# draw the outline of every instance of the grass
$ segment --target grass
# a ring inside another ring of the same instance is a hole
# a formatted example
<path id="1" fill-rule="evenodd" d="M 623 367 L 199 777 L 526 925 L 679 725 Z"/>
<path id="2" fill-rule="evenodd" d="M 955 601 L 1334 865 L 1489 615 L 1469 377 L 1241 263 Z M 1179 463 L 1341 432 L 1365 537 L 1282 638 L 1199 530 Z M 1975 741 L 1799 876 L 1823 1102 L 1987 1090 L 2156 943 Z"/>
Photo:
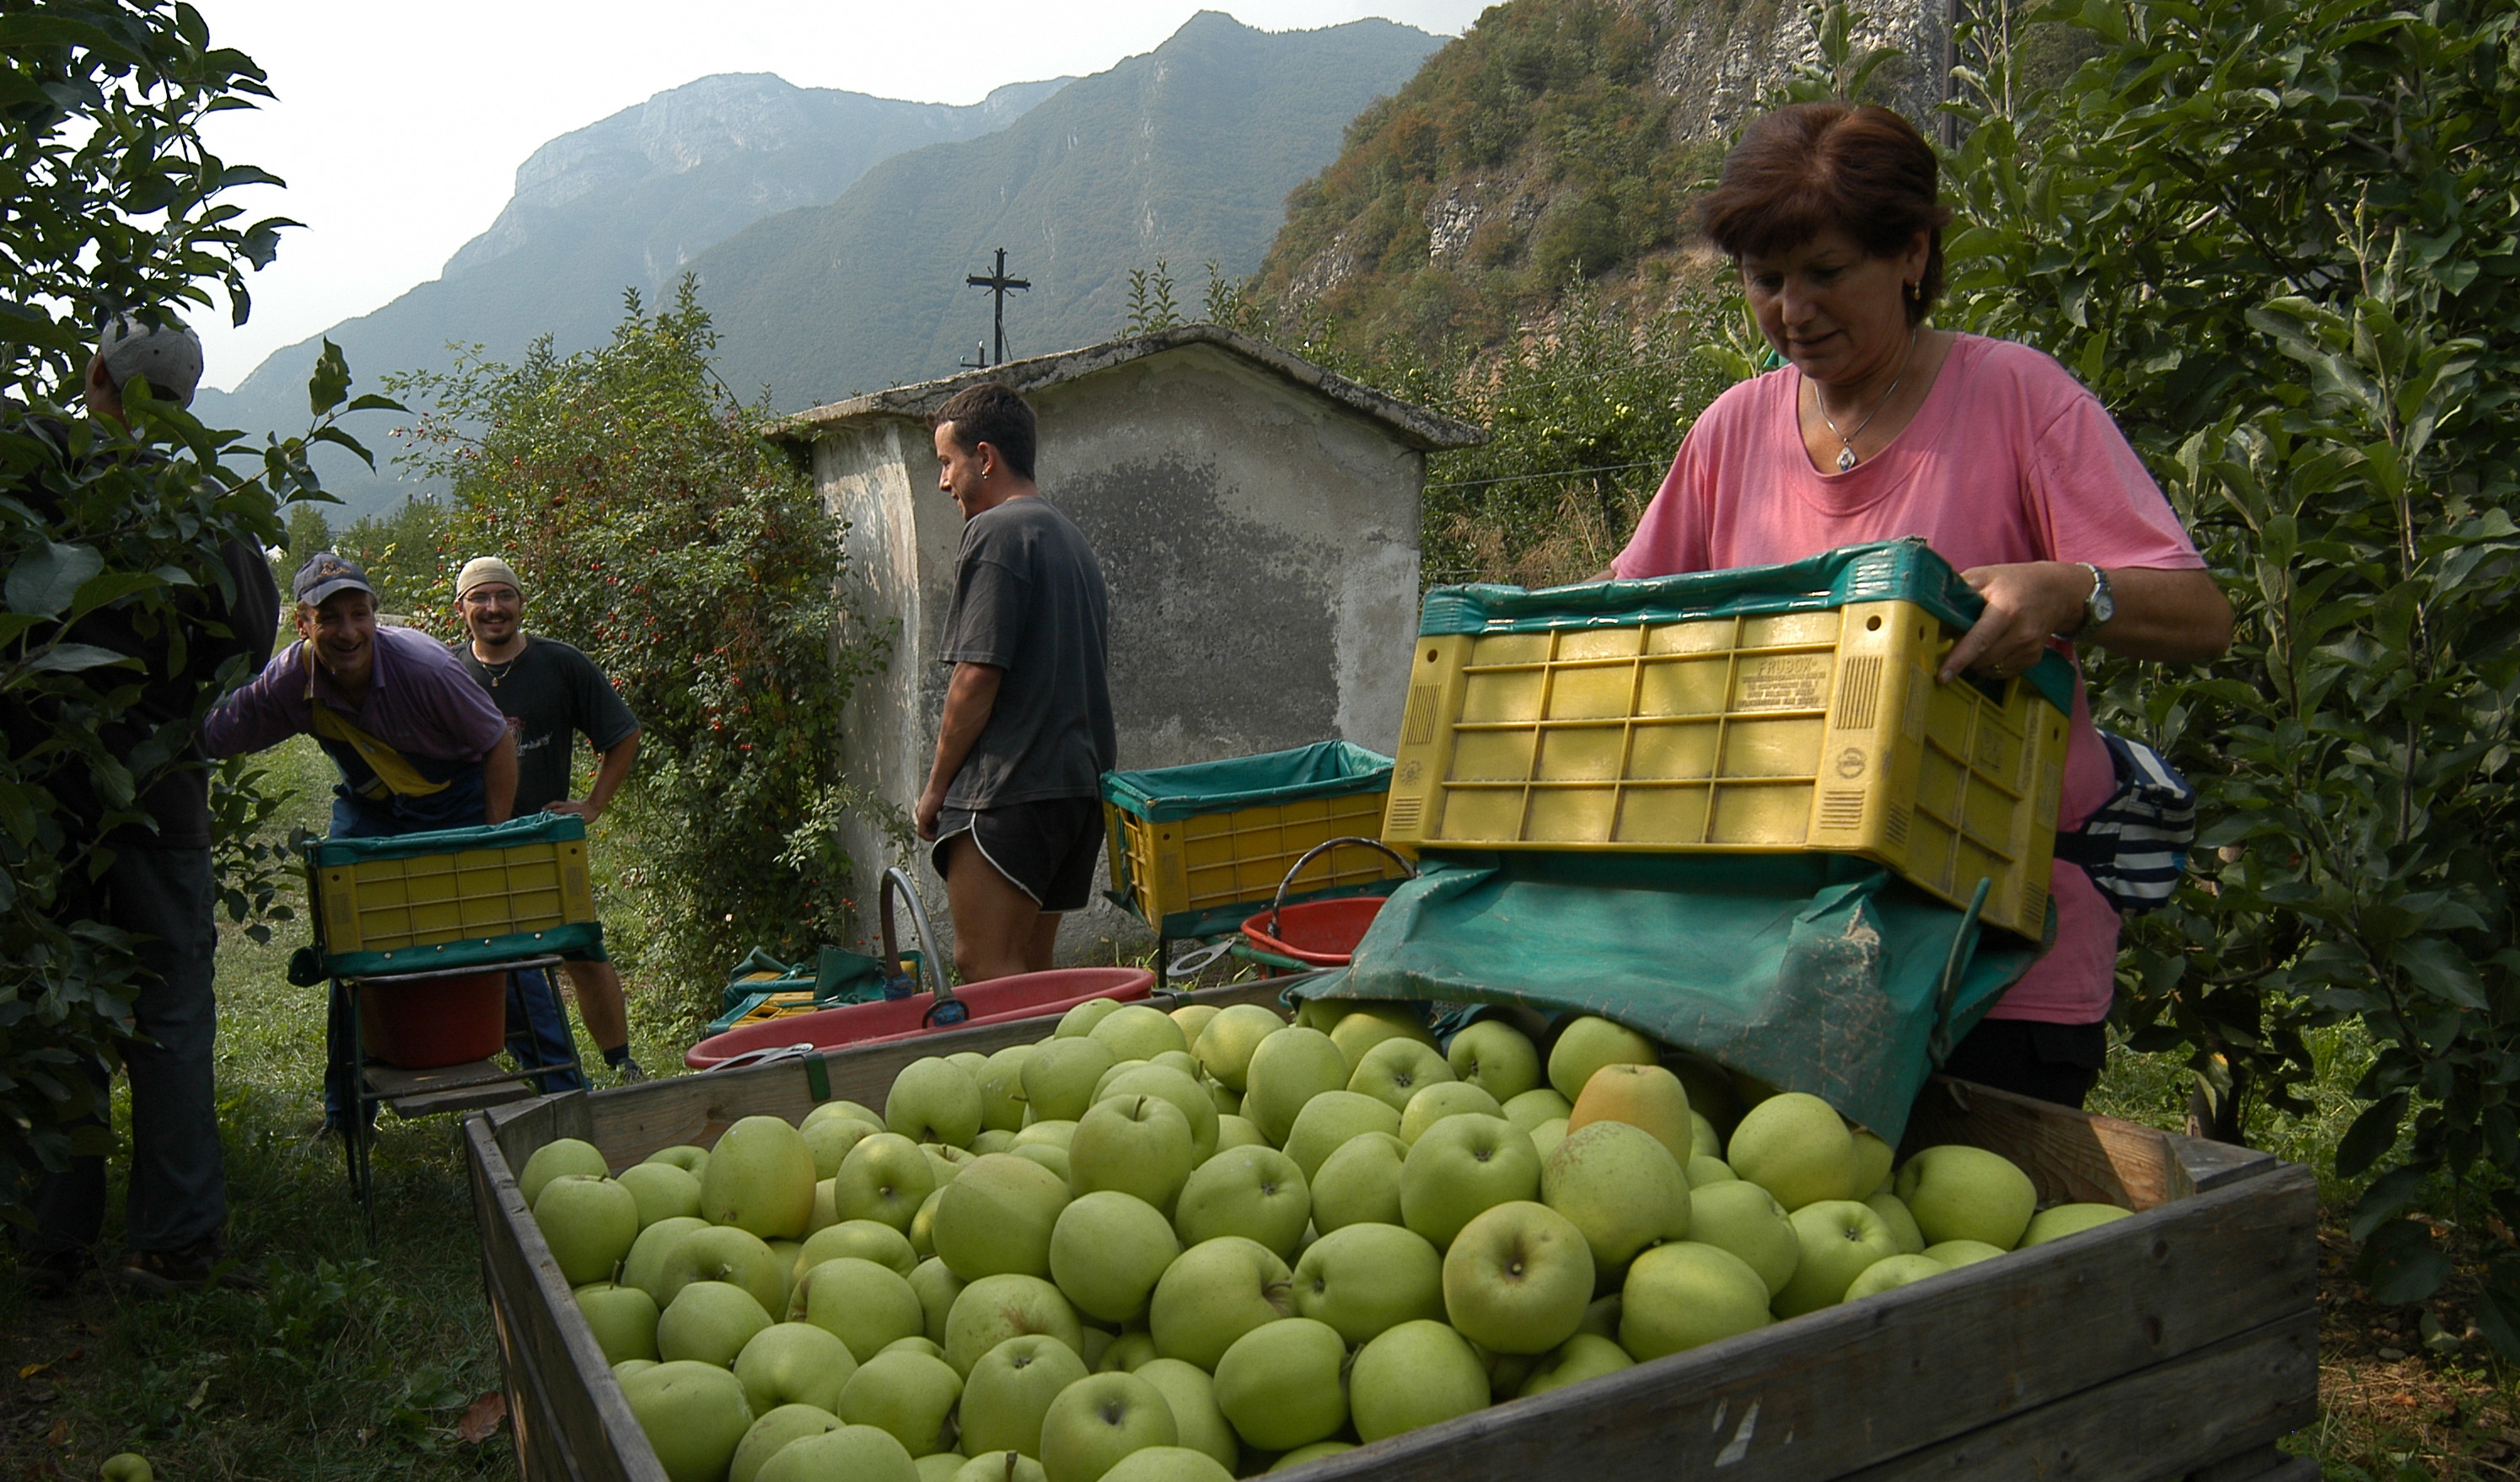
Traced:
<path id="1" fill-rule="evenodd" d="M 502 1387 L 454 1119 L 383 1120 L 377 1155 L 379 1241 L 368 1247 L 336 1142 L 318 1139 L 324 991 L 288 985 L 283 966 L 304 926 L 289 921 L 266 947 L 224 931 L 220 951 L 219 1113 L 227 1144 L 231 1247 L 267 1284 L 263 1294 L 219 1291 L 143 1302 L 93 1280 L 65 1302 L 32 1303 L 11 1282 L 0 1288 L 0 1479 L 93 1476 L 104 1456 L 129 1449 L 151 1457 L 161 1476 L 185 1479 L 515 1478 L 517 1469 L 505 1427 L 475 1443 L 458 1433 L 467 1408 Z M 2315 1113 L 2298 1119 L 2260 1108 L 2248 1124 L 2252 1144 L 2321 1170 L 2321 1408 L 2318 1422 L 2285 1443 L 2339 1482 L 2520 1479 L 2520 1425 L 2509 1370 L 2467 1337 L 2467 1276 L 2423 1312 L 2373 1306 L 2348 1272 L 2352 1251 L 2341 1227 L 2359 1190 L 2327 1173 L 2325 1153 L 2355 1113 L 2347 1093 L 2371 1052 L 2356 1027 L 2342 1025 L 2319 1038 Z M 2176 1131 L 2183 1122 L 2186 1078 L 2177 1056 L 2113 1053 L 2092 1109 Z M 695 1020 L 693 996 L 632 983 L 633 1051 L 653 1069 L 675 1066 Z M 289 821 L 320 825 L 330 767 L 302 739 L 275 754 L 275 776 L 295 790 Z M 108 1219 L 108 1251 L 118 1249 L 119 1209 Z"/>

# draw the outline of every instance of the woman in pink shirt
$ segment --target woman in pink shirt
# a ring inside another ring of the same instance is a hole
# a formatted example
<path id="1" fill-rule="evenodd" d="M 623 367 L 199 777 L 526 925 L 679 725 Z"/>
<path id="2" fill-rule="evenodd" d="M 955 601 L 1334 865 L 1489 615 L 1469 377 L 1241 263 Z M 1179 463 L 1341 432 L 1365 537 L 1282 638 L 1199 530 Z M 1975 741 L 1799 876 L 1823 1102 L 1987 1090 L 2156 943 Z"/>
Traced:
<path id="1" fill-rule="evenodd" d="M 1632 578 L 1786 561 L 1854 543 L 1920 535 L 1987 600 L 1987 610 L 1948 656 L 1942 674 L 2019 675 L 2052 646 L 2070 657 L 2078 642 L 2140 659 L 2197 663 L 2228 646 L 2231 612 L 2155 483 L 2095 398 L 2048 355 L 2026 346 L 1930 328 L 1925 319 L 1944 283 L 1936 155 L 1905 118 L 1879 108 L 1809 103 L 1780 110 L 1751 124 L 1703 209 L 1706 233 L 1734 261 L 1762 334 L 1788 364 L 1730 389 L 1698 419 L 1611 575 Z M 2053 873 L 2057 942 L 1954 1054 L 1951 1074 L 2078 1105 L 2100 1068 L 2120 920 L 2076 865 L 2057 863 Z M 2114 775 L 2078 679 L 2059 827 L 2073 830 L 2115 789 Z"/>

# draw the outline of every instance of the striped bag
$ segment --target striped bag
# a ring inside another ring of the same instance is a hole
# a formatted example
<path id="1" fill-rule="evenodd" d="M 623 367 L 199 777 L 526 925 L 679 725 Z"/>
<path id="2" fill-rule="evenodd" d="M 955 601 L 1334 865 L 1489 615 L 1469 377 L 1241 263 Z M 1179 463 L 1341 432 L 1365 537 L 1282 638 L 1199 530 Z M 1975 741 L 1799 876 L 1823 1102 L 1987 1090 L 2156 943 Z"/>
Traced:
<path id="1" fill-rule="evenodd" d="M 2195 835 L 2196 789 L 2151 746 L 2102 730 L 2118 783 L 2117 790 L 2076 831 L 2056 835 L 2054 858 L 2080 866 L 2120 916 L 2138 916 L 2166 905 L 2186 867 L 2189 846 Z"/>

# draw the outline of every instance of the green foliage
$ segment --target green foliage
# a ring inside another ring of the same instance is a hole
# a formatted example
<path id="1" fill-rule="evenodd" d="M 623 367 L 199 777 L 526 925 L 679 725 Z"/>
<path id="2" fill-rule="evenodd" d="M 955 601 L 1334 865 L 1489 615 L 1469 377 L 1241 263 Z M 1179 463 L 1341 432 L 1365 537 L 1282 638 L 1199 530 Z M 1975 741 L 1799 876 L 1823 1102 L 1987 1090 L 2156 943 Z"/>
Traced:
<path id="1" fill-rule="evenodd" d="M 207 154 L 197 132 L 203 115 L 267 95 L 258 68 L 240 53 L 212 48 L 197 12 L 163 0 L 61 4 L 0 12 L 1 201 L 9 202 L 8 251 L 0 254 L 0 389 L 12 397 L 0 416 L 0 1216 L 22 1219 L 20 1177 L 111 1144 L 104 1128 L 75 1126 L 102 1109 L 90 1078 L 126 1036 L 136 966 L 130 941 L 72 904 L 112 859 L 102 838 L 120 826 L 150 827 L 136 800 L 173 769 L 192 766 L 189 737 L 218 689 L 133 741 L 110 743 L 144 696 L 141 663 L 98 640 L 163 649 L 175 670 L 233 594 L 221 551 L 232 540 L 267 545 L 282 538 L 278 501 L 323 498 L 305 462 L 308 441 L 332 441 L 366 456 L 334 423 L 345 412 L 392 403 L 349 396 L 347 364 L 328 342 L 308 393 L 316 425 L 304 437 L 267 442 L 249 478 L 235 469 L 257 451 L 166 404 L 135 396 L 125 424 L 68 409 L 95 327 L 124 310 L 161 316 L 182 302 L 208 303 L 204 280 L 223 284 L 239 320 L 247 311 L 242 273 L 270 259 L 281 220 L 248 223 L 219 193 L 270 177 Z M 230 895 L 230 909 L 253 916 L 265 892 L 248 877 Z M 230 823 L 252 808 L 223 795 Z"/>
<path id="2" fill-rule="evenodd" d="M 1159 258 L 1151 269 L 1134 269 L 1130 271 L 1129 314 L 1124 332 L 1131 336 L 1145 335 L 1175 327 L 1183 323 L 1174 296 L 1173 281 L 1166 262 Z"/>
<path id="3" fill-rule="evenodd" d="M 2350 0 L 2300 6 L 2263 0 L 2092 0 L 2046 16 L 2077 22 L 2097 53 L 2051 95 L 2016 86 L 2017 58 L 1974 28 L 1966 137 L 1953 168 L 1967 223 L 1951 242 L 1958 318 L 2054 352 L 2108 403 L 2169 492 L 2239 612 L 2230 656 L 2203 671 L 2110 664 L 2095 679 L 2102 718 L 2161 740 L 2204 792 L 2198 875 L 2173 908 L 2132 929 L 2121 974 L 2139 1047 L 2192 1046 L 2214 1121 L 2235 1127 L 2252 1096 L 2298 1114 L 2318 1027 L 2359 1015 L 2375 1049 L 2355 1094 L 2368 1105 L 2335 1145 L 2337 1175 L 2372 1178 L 2354 1222 L 2365 1277 L 2383 1302 L 2426 1297 L 2451 1270 L 2434 1225 L 2463 1218 L 2494 1254 L 2480 1324 L 2505 1353 L 2520 1353 L 2520 945 L 2508 884 L 2520 872 L 2511 733 L 2520 687 L 2520 531 L 2512 521 L 2520 352 L 2520 197 L 2511 192 L 2520 64 L 2510 7 L 2445 0 L 2414 13 Z"/>
<path id="4" fill-rule="evenodd" d="M 651 972 L 707 984 L 756 941 L 800 956 L 818 941 L 838 940 L 848 915 L 849 861 L 838 852 L 832 828 L 850 798 L 835 780 L 840 709 L 855 677 L 878 659 L 874 639 L 835 640 L 840 529 L 808 482 L 759 436 L 767 411 L 735 402 L 709 369 L 716 337 L 686 279 L 672 307 L 649 317 L 634 294 L 608 346 L 562 358 L 543 343 L 515 368 L 467 357 L 453 373 L 417 375 L 398 382 L 434 403 L 418 431 L 419 465 L 453 485 L 429 561 L 394 558 L 436 574 L 401 595 L 432 630 L 457 634 L 450 578 L 465 557 L 495 553 L 512 562 L 524 585 L 527 628 L 579 646 L 607 672 L 644 727 L 638 767 L 616 809 L 629 834 L 617 877 L 643 899 L 649 934 L 626 943 Z"/>

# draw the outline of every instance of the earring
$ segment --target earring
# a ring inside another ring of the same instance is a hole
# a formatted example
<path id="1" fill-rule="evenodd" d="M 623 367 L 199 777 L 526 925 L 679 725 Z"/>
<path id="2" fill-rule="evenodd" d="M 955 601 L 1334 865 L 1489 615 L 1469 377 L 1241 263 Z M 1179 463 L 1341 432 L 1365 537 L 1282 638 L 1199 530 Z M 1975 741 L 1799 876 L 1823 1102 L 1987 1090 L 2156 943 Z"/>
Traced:
<path id="1" fill-rule="evenodd" d="M 1904 296 L 1910 301 L 1921 301 L 1922 293 L 1920 282 L 1912 281 L 1905 284 L 1904 289 Z"/>

